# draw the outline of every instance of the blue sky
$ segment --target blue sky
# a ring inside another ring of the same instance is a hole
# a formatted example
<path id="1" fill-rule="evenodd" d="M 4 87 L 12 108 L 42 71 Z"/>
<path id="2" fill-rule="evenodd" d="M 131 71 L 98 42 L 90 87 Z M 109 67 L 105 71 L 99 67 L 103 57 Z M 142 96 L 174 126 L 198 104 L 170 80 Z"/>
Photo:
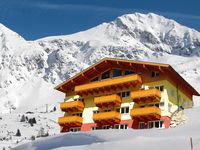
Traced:
<path id="1" fill-rule="evenodd" d="M 0 22 L 18 33 L 28 40 L 32 40 L 48 36 L 54 35 L 58 35 L 69 34 L 88 29 L 97 25 L 103 22 L 108 22 L 113 20 L 117 17 L 124 14 L 129 13 L 139 12 L 144 13 L 152 12 L 173 19 L 182 24 L 200 31 L 200 0 L 0 0 Z"/>

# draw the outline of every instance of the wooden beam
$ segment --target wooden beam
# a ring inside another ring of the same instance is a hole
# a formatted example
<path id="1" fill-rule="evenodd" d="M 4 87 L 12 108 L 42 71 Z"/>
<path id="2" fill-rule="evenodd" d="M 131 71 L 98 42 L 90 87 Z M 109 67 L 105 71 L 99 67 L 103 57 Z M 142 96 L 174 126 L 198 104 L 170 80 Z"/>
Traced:
<path id="1" fill-rule="evenodd" d="M 116 85 L 121 91 L 123 88 L 123 86 L 121 85 Z"/>
<path id="2" fill-rule="evenodd" d="M 160 65 L 159 67 L 159 71 L 163 73 L 164 73 L 164 71 Z"/>
<path id="3" fill-rule="evenodd" d="M 77 85 L 79 84 L 72 79 L 71 82 L 72 83 L 76 85 Z"/>
<path id="4" fill-rule="evenodd" d="M 149 70 L 145 64 L 142 64 L 142 66 L 145 70 L 149 71 Z"/>
<path id="5" fill-rule="evenodd" d="M 129 63 L 130 68 L 133 70 L 135 70 L 135 68 L 132 63 Z"/>
<path id="6" fill-rule="evenodd" d="M 88 93 L 92 95 L 93 95 L 93 91 L 92 90 L 88 90 Z"/>
<path id="7" fill-rule="evenodd" d="M 108 87 L 103 88 L 106 89 L 104 90 L 110 92 L 112 90 Z"/>
<path id="8" fill-rule="evenodd" d="M 93 89 L 94 93 L 99 94 L 99 90 L 95 89 Z"/>
<path id="9" fill-rule="evenodd" d="M 65 90 L 63 86 L 60 86 L 60 88 L 62 91 L 66 91 L 66 88 Z"/>
<path id="10" fill-rule="evenodd" d="M 114 91 L 115 90 L 117 89 L 115 85 L 111 85 L 111 87 Z"/>
<path id="11" fill-rule="evenodd" d="M 83 73 L 81 75 L 87 80 L 91 80 Z"/>
<path id="12" fill-rule="evenodd" d="M 101 72 L 99 70 L 98 71 L 96 67 L 93 67 L 93 70 L 97 72 L 99 75 Z"/>
<path id="13" fill-rule="evenodd" d="M 106 60 L 105 59 L 105 63 L 112 69 L 113 66 Z"/>

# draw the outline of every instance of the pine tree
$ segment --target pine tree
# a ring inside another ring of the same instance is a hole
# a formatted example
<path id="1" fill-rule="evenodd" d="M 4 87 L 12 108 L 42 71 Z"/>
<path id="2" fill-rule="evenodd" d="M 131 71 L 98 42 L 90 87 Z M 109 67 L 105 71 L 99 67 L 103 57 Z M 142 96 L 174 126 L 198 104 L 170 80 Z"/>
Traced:
<path id="1" fill-rule="evenodd" d="M 20 122 L 25 122 L 25 116 L 23 114 L 20 120 Z"/>
<path id="2" fill-rule="evenodd" d="M 30 117 L 29 121 L 28 121 L 31 126 L 33 126 L 33 119 L 31 118 Z"/>
<path id="3" fill-rule="evenodd" d="M 16 136 L 21 136 L 20 130 L 18 128 L 17 131 Z"/>
<path id="4" fill-rule="evenodd" d="M 26 115 L 25 119 L 26 117 L 26 121 L 29 121 L 28 117 Z"/>
<path id="5" fill-rule="evenodd" d="M 31 137 L 32 142 L 34 139 L 35 141 L 35 136 L 33 134 Z"/>
<path id="6" fill-rule="evenodd" d="M 56 107 L 54 105 L 53 111 L 55 112 L 56 111 Z"/>
<path id="7" fill-rule="evenodd" d="M 43 137 L 45 135 L 44 128 L 42 126 L 38 132 L 37 138 L 38 137 Z"/>
<path id="8" fill-rule="evenodd" d="M 32 118 L 32 123 L 35 124 L 36 124 L 36 119 L 34 118 L 36 117 Z"/>

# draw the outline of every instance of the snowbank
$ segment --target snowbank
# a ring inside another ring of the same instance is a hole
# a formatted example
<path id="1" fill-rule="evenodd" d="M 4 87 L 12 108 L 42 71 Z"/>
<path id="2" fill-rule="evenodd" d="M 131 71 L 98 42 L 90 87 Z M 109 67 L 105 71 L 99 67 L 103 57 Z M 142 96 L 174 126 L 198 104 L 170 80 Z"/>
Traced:
<path id="1" fill-rule="evenodd" d="M 159 149 L 166 150 L 190 150 L 190 138 L 192 136 L 195 149 L 200 149 L 200 122 L 199 118 L 200 110 L 200 106 L 192 109 L 186 110 L 185 112 L 189 119 L 187 123 L 176 128 L 166 129 L 155 129 L 135 130 L 131 129 L 125 130 L 112 130 L 114 129 L 106 130 L 100 130 L 88 132 L 70 133 L 66 133 L 42 139 L 19 146 L 12 150 L 27 150 L 25 149 L 33 150 L 37 149 L 38 150 L 50 149 L 65 150 L 96 150 L 112 150 L 131 149 L 144 150 L 148 149 L 161 150 Z"/>

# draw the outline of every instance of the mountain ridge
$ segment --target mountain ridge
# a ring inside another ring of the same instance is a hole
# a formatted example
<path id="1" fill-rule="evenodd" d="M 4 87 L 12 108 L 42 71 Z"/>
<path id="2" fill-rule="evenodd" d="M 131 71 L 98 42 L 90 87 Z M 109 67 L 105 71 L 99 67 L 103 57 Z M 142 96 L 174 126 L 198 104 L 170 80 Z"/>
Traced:
<path id="1" fill-rule="evenodd" d="M 17 108 L 28 108 L 27 106 L 43 105 L 49 102 L 47 101 L 58 103 L 56 102 L 62 101 L 58 92 L 52 92 L 53 87 L 57 84 L 63 81 L 92 64 L 105 57 L 119 58 L 135 60 L 152 61 L 163 63 L 163 62 L 171 64 L 180 74 L 196 88 L 200 89 L 198 84 L 200 71 L 198 68 L 200 64 L 199 58 L 200 54 L 200 33 L 193 29 L 188 28 L 179 24 L 174 21 L 152 13 L 146 14 L 135 13 L 124 15 L 108 23 L 103 23 L 93 28 L 70 35 L 56 36 L 44 38 L 33 41 L 26 41 L 23 37 L 0 24 L 0 95 L 0 102 L 2 105 L 0 107 L 4 112 L 8 112 L 8 108 L 4 105 L 10 100 Z M 47 94 L 41 95 L 40 91 L 34 92 L 37 88 L 47 92 L 51 91 L 52 96 Z M 37 100 L 33 99 L 37 94 Z M 30 103 L 32 101 L 39 104 Z M 48 88 L 44 86 L 48 84 Z"/>

